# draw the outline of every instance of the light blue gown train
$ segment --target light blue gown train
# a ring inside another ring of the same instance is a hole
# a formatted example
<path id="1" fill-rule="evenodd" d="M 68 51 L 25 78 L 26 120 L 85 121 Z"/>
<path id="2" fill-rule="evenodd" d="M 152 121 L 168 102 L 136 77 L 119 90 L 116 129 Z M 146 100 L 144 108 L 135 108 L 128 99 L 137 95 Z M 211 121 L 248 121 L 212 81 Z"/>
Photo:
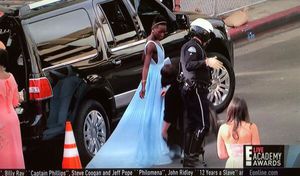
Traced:
<path id="1" fill-rule="evenodd" d="M 153 165 L 159 165 L 172 163 L 171 162 L 167 145 L 163 139 L 161 134 L 164 110 L 164 98 L 160 96 L 161 90 L 161 78 L 160 71 L 164 63 L 165 54 L 163 48 L 154 41 L 148 41 L 145 46 L 152 42 L 156 45 L 158 60 L 156 64 L 152 58 L 150 64 L 146 84 L 146 90 L 144 99 L 139 98 L 139 93 L 141 89 L 141 83 L 138 87 L 132 99 L 119 123 L 114 131 L 107 141 L 101 148 L 90 162 L 88 163 L 87 168 L 141 168 L 150 167 Z"/>

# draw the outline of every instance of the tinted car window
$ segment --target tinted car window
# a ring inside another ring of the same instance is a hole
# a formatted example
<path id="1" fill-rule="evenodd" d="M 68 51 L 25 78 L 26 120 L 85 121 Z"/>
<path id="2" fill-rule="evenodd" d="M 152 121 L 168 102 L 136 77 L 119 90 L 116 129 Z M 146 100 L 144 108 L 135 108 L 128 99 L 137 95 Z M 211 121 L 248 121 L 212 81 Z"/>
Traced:
<path id="1" fill-rule="evenodd" d="M 85 10 L 82 9 L 74 11 L 29 24 L 29 29 L 34 40 L 37 46 L 38 54 L 40 57 L 43 67 L 46 67 L 62 63 L 67 62 L 97 53 L 95 39 L 89 17 Z"/>
<path id="2" fill-rule="evenodd" d="M 105 32 L 106 38 L 111 47 L 121 45 L 130 41 L 135 40 L 138 38 L 137 32 L 131 17 L 126 7 L 123 3 L 122 1 L 113 1 L 105 3 L 104 3 L 100 5 L 100 7 L 105 15 L 106 19 L 102 20 L 104 30 Z M 107 30 L 111 29 L 113 34 L 113 38 L 109 31 Z M 113 40 L 115 43 L 110 42 Z"/>
<path id="3" fill-rule="evenodd" d="M 169 15 L 168 15 L 166 10 L 163 6 L 163 5 L 158 2 L 154 0 L 132 0 L 130 1 L 138 13 L 139 16 L 142 22 L 144 28 L 147 34 L 149 35 L 151 31 L 151 28 L 153 20 L 157 15 L 161 15 L 165 17 L 168 23 L 168 32 L 171 32 L 175 30 L 173 27 L 172 23 L 169 19 Z"/>

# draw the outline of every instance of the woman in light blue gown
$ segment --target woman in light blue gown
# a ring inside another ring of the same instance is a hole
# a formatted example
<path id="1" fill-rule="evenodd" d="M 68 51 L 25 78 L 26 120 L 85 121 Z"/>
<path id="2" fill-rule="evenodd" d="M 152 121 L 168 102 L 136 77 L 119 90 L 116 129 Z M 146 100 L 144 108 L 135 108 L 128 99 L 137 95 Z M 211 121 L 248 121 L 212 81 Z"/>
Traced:
<path id="1" fill-rule="evenodd" d="M 121 119 L 117 127 L 104 145 L 100 149 L 87 166 L 87 168 L 133 168 L 150 167 L 153 165 L 161 165 L 171 163 L 168 147 L 162 137 L 161 132 L 163 120 L 164 104 L 164 98 L 161 94 L 162 88 L 160 71 L 164 63 L 165 54 L 162 46 L 158 41 L 163 39 L 166 31 L 166 21 L 159 17 L 154 20 L 151 34 L 148 38 L 144 51 L 144 64 L 141 83 L 138 87 L 136 92 Z"/>

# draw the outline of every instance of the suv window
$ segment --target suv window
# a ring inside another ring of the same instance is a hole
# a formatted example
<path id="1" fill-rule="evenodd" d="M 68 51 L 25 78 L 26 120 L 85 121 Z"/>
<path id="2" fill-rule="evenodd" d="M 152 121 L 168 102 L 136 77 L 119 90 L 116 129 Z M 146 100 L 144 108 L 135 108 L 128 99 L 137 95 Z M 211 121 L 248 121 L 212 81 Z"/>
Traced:
<path id="1" fill-rule="evenodd" d="M 91 23 L 87 13 L 84 9 L 80 9 L 74 11 L 63 14 L 56 16 L 43 20 L 31 23 L 28 26 L 31 35 L 37 46 L 38 54 L 40 57 L 43 67 L 47 67 L 67 62 L 73 62 L 83 57 L 92 55 L 97 54 L 95 38 L 93 32 Z"/>
<path id="2" fill-rule="evenodd" d="M 154 0 L 130 0 L 130 1 L 138 13 L 144 28 L 148 36 L 150 34 L 153 20 L 157 15 L 161 15 L 165 17 L 168 23 L 168 32 L 173 32 L 175 29 L 171 23 L 173 23 L 169 20 L 169 16 L 165 8 L 158 2 Z"/>
<path id="3" fill-rule="evenodd" d="M 114 47 L 120 45 L 125 44 L 133 40 L 137 40 L 138 39 L 138 35 L 132 19 L 126 7 L 122 1 L 111 1 L 99 5 L 100 8 L 105 15 L 104 14 L 105 17 L 102 22 L 105 33 L 104 31 L 107 40 L 110 47 Z M 112 30 L 113 36 L 112 37 L 110 30 L 111 32 Z"/>

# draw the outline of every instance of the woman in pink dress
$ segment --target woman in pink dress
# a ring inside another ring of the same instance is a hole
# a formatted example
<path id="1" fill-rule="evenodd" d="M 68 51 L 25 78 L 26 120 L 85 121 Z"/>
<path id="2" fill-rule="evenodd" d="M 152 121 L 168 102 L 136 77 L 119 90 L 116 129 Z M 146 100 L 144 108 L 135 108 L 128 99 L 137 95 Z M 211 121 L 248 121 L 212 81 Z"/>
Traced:
<path id="1" fill-rule="evenodd" d="M 12 74 L 6 72 L 4 67 L 7 62 L 7 53 L 5 49 L 1 44 L 0 47 L 0 105 L 0 169 L 25 169 L 25 166 L 23 156 L 21 136 L 19 119 L 14 109 L 19 103 L 19 96 L 16 82 Z"/>
<path id="2" fill-rule="evenodd" d="M 243 145 L 260 145 L 260 140 L 257 126 L 253 123 L 251 123 L 249 119 L 249 115 L 247 105 L 244 99 L 234 97 L 227 110 L 227 122 L 220 127 L 217 140 L 217 147 L 218 155 L 220 159 L 227 159 L 226 163 L 225 168 L 243 168 Z"/>

